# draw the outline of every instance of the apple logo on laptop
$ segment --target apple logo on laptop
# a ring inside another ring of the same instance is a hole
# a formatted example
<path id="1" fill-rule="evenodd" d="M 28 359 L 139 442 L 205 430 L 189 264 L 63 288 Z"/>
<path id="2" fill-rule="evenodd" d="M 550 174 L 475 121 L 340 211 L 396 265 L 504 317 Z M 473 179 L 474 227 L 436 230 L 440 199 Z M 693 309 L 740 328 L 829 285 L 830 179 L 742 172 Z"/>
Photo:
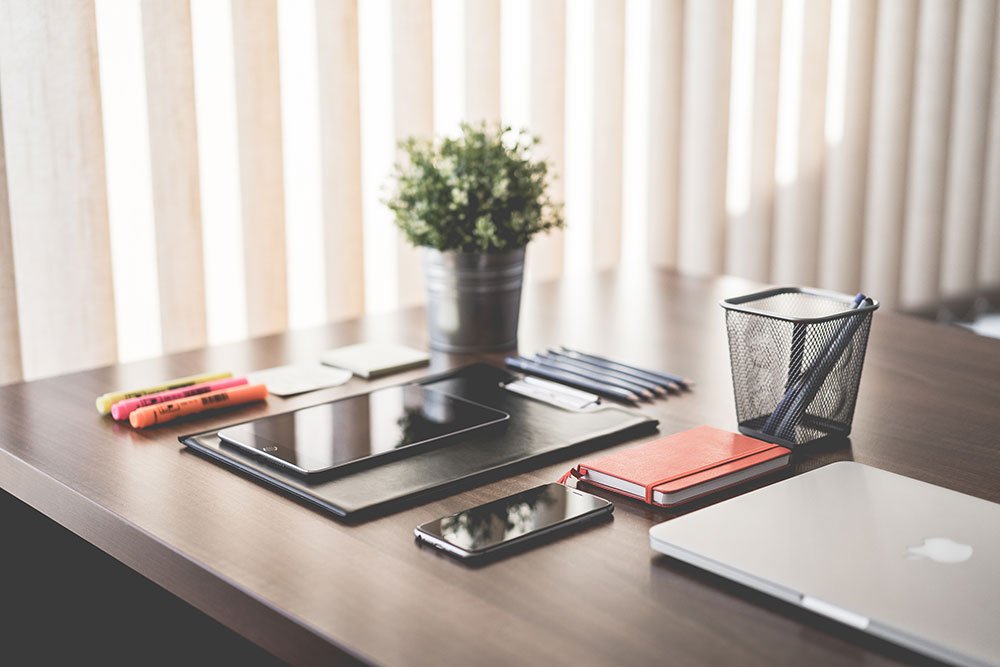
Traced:
<path id="1" fill-rule="evenodd" d="M 909 547 L 907 559 L 928 559 L 940 563 L 955 564 L 967 561 L 972 557 L 973 549 L 971 545 L 958 542 L 948 538 L 933 537 L 926 538 L 922 545 Z"/>

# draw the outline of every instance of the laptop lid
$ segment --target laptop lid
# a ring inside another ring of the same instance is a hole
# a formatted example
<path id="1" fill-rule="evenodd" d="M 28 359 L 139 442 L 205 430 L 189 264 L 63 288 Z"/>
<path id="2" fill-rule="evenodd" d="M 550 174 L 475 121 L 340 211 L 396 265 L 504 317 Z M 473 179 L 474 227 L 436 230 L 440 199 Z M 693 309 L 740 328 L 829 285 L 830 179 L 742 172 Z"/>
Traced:
<path id="1" fill-rule="evenodd" d="M 1000 663 L 1000 514 L 1000 505 L 854 462 L 839 462 L 809 472 L 658 525 L 650 530 L 651 546 L 658 551 L 927 654 L 961 664 Z"/>

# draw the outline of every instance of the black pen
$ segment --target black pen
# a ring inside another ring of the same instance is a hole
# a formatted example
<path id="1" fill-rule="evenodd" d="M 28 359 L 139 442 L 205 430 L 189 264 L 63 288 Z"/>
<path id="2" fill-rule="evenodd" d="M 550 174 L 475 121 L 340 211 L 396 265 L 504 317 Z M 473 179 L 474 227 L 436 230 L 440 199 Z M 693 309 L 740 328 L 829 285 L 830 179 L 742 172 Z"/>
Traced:
<path id="1" fill-rule="evenodd" d="M 797 378 L 768 418 L 761 429 L 764 433 L 789 437 L 844 352 L 864 319 L 857 317 L 848 317 L 843 320 L 831 340 L 808 369 Z M 849 309 L 854 310 L 864 307 L 874 304 L 872 299 L 859 292 L 855 297 Z"/>
<path id="2" fill-rule="evenodd" d="M 533 355 L 525 358 L 532 362 L 593 381 L 621 388 L 636 394 L 640 399 L 651 400 L 656 397 L 653 392 L 629 380 L 618 379 L 609 374 L 602 371 L 596 371 L 581 369 L 565 363 L 560 358 L 544 357 L 540 355 Z"/>
<path id="3" fill-rule="evenodd" d="M 669 394 L 666 389 L 656 383 L 610 369 L 605 368 L 583 360 L 579 360 L 549 352 L 545 352 L 534 355 L 541 359 L 556 362 L 562 365 L 572 368 L 577 372 L 586 375 L 596 374 L 602 377 L 608 377 L 629 383 L 647 391 L 651 392 L 657 396 L 665 397 Z M 598 376 L 593 379 L 600 379 Z"/>
<path id="4" fill-rule="evenodd" d="M 571 386 L 587 390 L 602 396 L 633 403 L 639 403 L 639 397 L 634 393 L 624 389 L 591 381 L 587 379 L 544 366 L 522 358 L 507 356 L 505 360 L 506 365 L 526 373 Z"/>
<path id="5" fill-rule="evenodd" d="M 639 377 L 646 380 L 654 382 L 668 389 L 675 389 L 680 388 L 689 389 L 695 384 L 692 380 L 676 375 L 643 369 L 598 356 L 573 350 L 564 346 L 551 351 L 571 358 L 590 362 L 603 367 Z"/>

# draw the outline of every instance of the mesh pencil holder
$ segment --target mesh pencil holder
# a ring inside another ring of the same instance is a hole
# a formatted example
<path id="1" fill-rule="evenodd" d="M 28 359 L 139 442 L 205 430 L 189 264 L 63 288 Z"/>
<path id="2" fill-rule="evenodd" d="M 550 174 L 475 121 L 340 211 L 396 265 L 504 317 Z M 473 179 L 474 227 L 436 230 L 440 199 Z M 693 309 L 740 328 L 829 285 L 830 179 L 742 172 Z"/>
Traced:
<path id="1" fill-rule="evenodd" d="M 723 300 L 720 305 L 725 309 L 736 410 L 740 433 L 792 448 L 830 435 L 846 436 L 850 433 L 872 317 L 878 306 L 877 301 L 819 290 L 785 287 Z"/>

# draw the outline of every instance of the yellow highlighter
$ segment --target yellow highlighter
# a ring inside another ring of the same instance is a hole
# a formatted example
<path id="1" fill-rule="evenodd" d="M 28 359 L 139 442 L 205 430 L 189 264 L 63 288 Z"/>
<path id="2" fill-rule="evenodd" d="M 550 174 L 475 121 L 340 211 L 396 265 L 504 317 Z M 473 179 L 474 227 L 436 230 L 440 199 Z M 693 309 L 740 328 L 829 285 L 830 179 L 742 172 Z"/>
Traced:
<path id="1" fill-rule="evenodd" d="M 99 413 L 105 415 L 110 413 L 112 405 L 120 401 L 159 392 L 166 391 L 206 382 L 233 377 L 231 372 L 216 373 L 196 375 L 170 380 L 162 384 L 133 390 L 112 392 L 104 394 L 96 399 L 96 406 Z"/>

